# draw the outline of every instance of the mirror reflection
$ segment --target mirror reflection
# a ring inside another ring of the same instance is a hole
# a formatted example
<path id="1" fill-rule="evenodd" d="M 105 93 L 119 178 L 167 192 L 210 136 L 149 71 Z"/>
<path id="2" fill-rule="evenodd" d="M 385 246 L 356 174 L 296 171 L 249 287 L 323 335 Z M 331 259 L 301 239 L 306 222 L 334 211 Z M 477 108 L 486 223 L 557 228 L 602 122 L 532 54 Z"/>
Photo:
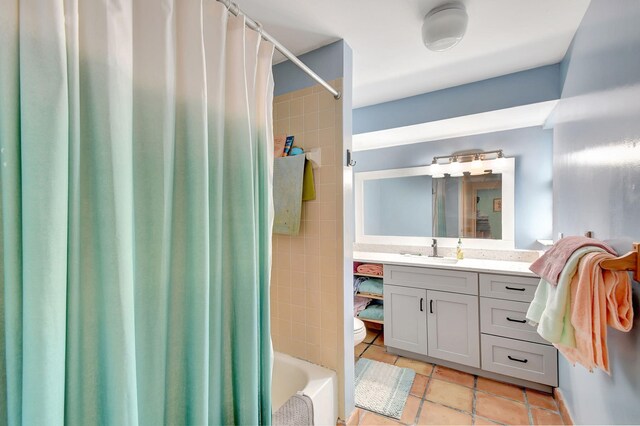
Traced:
<path id="1" fill-rule="evenodd" d="M 432 235 L 436 237 L 492 239 L 502 239 L 502 178 L 501 174 L 490 173 L 482 175 L 473 176 L 466 174 L 460 177 L 447 176 L 443 178 L 433 179 L 432 186 L 432 225 Z"/>
<path id="2" fill-rule="evenodd" d="M 365 216 L 364 225 L 364 232 L 368 235 L 397 236 L 407 236 L 430 237 L 432 232 L 431 211 L 432 207 L 431 186 L 431 177 L 426 175 L 365 180 L 363 187 L 363 199 Z"/>

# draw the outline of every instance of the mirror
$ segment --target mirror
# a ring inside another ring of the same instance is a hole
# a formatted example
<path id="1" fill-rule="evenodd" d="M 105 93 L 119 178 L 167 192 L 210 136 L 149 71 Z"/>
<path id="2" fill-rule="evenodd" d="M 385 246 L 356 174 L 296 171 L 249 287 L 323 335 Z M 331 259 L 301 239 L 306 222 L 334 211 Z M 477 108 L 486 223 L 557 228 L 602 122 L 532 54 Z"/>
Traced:
<path id="1" fill-rule="evenodd" d="M 431 166 L 355 173 L 356 220 L 356 243 L 415 245 L 428 244 L 431 237 L 437 237 L 442 246 L 454 247 L 458 237 L 463 237 L 467 247 L 510 249 L 514 247 L 514 171 L 515 159 L 485 160 L 488 172 L 484 174 L 471 175 L 467 172 L 463 176 L 453 177 L 447 174 L 444 178 L 431 178 Z"/>
<path id="2" fill-rule="evenodd" d="M 371 235 L 402 236 L 414 236 L 429 237 L 432 231 L 431 210 L 432 199 L 429 192 L 432 185 L 430 176 L 424 175 L 381 179 L 372 179 L 364 182 L 364 209 L 367 213 L 364 225 L 364 233 Z"/>
<path id="3" fill-rule="evenodd" d="M 502 175 L 497 173 L 489 173 L 483 175 L 455 177 L 448 176 L 438 179 L 433 179 L 432 186 L 432 226 L 432 233 L 434 237 L 495 239 L 502 240 Z"/>

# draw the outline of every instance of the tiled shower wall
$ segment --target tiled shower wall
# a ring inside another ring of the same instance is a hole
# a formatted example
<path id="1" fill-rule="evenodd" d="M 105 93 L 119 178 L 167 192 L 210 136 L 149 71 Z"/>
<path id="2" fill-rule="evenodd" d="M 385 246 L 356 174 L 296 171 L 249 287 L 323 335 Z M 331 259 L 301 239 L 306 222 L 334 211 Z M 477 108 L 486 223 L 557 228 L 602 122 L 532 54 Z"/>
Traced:
<path id="1" fill-rule="evenodd" d="M 320 85 L 276 96 L 274 100 L 274 135 L 295 135 L 294 145 L 301 147 L 306 151 L 316 147 L 321 149 L 322 166 L 314 170 L 316 200 L 303 202 L 301 227 L 298 236 L 274 235 L 271 292 L 272 337 L 275 350 L 337 370 L 342 359 L 339 353 L 339 334 L 342 324 L 343 246 L 343 206 L 342 202 L 343 180 L 341 163 L 342 131 L 342 100 L 337 100 Z M 329 83 L 342 91 L 342 78 Z"/>

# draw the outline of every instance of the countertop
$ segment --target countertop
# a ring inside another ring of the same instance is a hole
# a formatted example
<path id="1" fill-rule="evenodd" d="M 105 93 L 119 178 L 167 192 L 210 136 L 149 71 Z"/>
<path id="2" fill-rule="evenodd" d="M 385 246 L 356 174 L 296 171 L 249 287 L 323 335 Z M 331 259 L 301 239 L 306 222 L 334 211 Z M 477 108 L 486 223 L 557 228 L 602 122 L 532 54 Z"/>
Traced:
<path id="1" fill-rule="evenodd" d="M 353 261 L 400 265 L 409 266 L 417 266 L 441 269 L 467 271 L 487 273 L 505 274 L 529 277 L 538 277 L 528 269 L 531 263 L 525 262 L 495 260 L 479 259 L 466 259 L 459 260 L 455 263 L 441 263 L 436 259 L 425 256 L 409 255 L 394 253 L 366 252 L 353 252 Z M 444 257 L 444 261 L 452 262 L 454 259 Z"/>

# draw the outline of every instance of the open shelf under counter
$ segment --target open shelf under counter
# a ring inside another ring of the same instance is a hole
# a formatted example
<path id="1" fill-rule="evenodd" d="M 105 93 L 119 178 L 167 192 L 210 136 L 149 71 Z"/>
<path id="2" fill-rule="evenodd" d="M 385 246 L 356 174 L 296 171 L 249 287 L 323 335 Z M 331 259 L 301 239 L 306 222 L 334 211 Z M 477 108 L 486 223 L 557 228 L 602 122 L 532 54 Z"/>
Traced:
<path id="1" fill-rule="evenodd" d="M 364 292 L 357 292 L 356 295 L 359 296 L 372 299 L 383 300 L 383 296 L 379 294 L 376 294 Z"/>
<path id="2" fill-rule="evenodd" d="M 358 317 L 357 318 L 364 322 L 366 322 L 378 324 L 383 325 L 385 321 L 381 320 L 368 319 L 364 318 Z"/>
<path id="3" fill-rule="evenodd" d="M 370 274 L 354 272 L 353 275 L 356 276 L 363 277 L 378 278 L 382 279 L 384 277 L 381 275 Z"/>

